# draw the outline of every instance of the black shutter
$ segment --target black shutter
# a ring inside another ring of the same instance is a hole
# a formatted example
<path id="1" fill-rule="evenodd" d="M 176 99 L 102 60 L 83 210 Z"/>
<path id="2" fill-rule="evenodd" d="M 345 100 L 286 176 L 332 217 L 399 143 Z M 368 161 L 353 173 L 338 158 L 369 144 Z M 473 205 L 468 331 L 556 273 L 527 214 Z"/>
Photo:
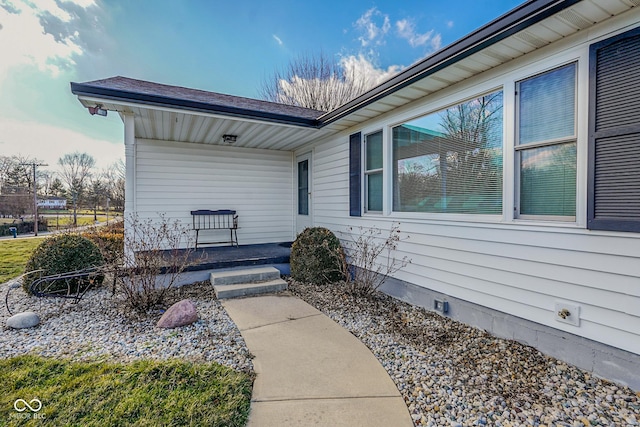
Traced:
<path id="1" fill-rule="evenodd" d="M 349 144 L 349 194 L 350 216 L 361 216 L 361 164 L 361 132 L 350 135 Z"/>
<path id="2" fill-rule="evenodd" d="M 593 45 L 590 50 L 589 139 L 588 228 L 603 230 L 640 232 L 640 29 L 636 29 Z"/>

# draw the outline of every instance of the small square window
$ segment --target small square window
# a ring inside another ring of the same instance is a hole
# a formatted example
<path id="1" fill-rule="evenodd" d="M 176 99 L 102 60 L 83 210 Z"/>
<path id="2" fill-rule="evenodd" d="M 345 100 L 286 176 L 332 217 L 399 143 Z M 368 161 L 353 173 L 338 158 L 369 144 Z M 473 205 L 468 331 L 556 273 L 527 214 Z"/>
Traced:
<path id="1" fill-rule="evenodd" d="M 576 210 L 576 143 L 568 143 L 523 150 L 520 154 L 520 215 L 543 215 L 565 217 L 574 217 Z"/>

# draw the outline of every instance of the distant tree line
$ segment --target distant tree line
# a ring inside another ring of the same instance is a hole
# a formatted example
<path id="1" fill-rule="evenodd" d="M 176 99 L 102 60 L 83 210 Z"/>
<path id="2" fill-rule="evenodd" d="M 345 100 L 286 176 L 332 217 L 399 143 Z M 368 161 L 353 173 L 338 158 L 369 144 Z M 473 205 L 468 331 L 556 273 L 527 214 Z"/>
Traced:
<path id="1" fill-rule="evenodd" d="M 6 156 L 0 155 L 0 216 L 17 217 L 33 214 L 33 193 L 35 187 L 38 198 L 55 197 L 66 198 L 68 207 L 72 208 L 75 216 L 78 209 L 91 209 L 95 212 L 107 207 L 119 211 L 124 211 L 125 166 L 122 160 L 116 162 L 105 169 L 98 170 L 95 165 L 95 159 L 89 154 L 76 152 L 63 155 L 58 161 L 59 171 L 55 172 L 44 166 L 38 167 L 36 171 L 36 181 L 34 186 L 32 163 L 41 163 L 37 158 L 21 155 Z"/>

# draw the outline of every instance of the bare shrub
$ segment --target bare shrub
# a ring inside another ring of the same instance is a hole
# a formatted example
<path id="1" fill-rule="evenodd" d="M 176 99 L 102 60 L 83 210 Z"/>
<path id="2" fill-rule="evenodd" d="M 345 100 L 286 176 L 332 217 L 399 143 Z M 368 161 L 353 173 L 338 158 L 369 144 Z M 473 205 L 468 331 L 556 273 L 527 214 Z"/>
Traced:
<path id="1" fill-rule="evenodd" d="M 352 294 L 371 295 L 382 286 L 389 276 L 403 268 L 412 261 L 406 256 L 398 260 L 394 255 L 400 241 L 408 239 L 401 237 L 400 223 L 393 223 L 389 231 L 388 235 L 384 235 L 383 231 L 376 227 L 349 227 L 347 231 L 341 233 L 346 257 L 343 257 L 343 270 L 345 274 L 347 290 Z"/>
<path id="2" fill-rule="evenodd" d="M 142 219 L 135 215 L 129 216 L 125 221 L 125 238 L 124 265 L 117 266 L 115 291 L 124 297 L 127 306 L 141 312 L 160 306 L 163 302 L 166 294 L 186 268 L 193 263 L 194 241 L 190 229 L 183 226 L 180 221 L 167 219 L 164 214 L 160 214 L 158 219 Z"/>
<path id="3" fill-rule="evenodd" d="M 100 250 L 107 264 L 123 264 L 124 246 L 124 224 L 121 220 L 110 224 L 98 227 L 92 227 L 81 233 L 82 236 L 87 238 L 95 243 Z"/>

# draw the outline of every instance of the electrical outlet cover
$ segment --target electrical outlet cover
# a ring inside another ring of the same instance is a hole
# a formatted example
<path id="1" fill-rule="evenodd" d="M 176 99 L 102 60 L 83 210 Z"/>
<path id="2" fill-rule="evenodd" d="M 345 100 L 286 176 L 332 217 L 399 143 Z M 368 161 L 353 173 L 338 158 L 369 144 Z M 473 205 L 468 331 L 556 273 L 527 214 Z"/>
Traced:
<path id="1" fill-rule="evenodd" d="M 555 301 L 555 307 L 554 316 L 557 321 L 573 325 L 579 327 L 580 325 L 580 306 L 574 303 Z M 565 310 L 570 314 L 563 318 L 560 314 Z"/>
<path id="2" fill-rule="evenodd" d="M 447 301 L 442 300 L 434 299 L 434 309 L 444 314 L 446 314 L 447 313 L 449 309 L 449 305 Z"/>

